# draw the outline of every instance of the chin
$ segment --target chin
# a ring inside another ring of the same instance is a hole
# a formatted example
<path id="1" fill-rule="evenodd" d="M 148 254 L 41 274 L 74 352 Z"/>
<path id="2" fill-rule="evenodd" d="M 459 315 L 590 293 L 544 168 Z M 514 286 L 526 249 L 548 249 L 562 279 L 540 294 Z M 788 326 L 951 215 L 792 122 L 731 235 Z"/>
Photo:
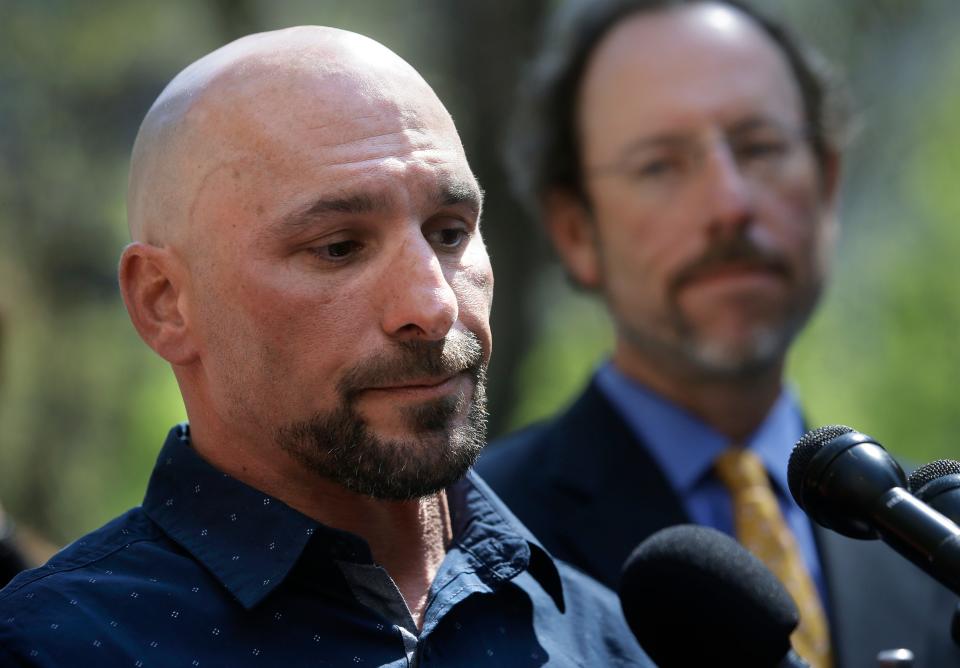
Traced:
<path id="1" fill-rule="evenodd" d="M 690 343 L 687 350 L 687 358 L 697 367 L 711 376 L 733 378 L 749 378 L 764 374 L 781 366 L 792 337 L 780 329 L 772 328 L 757 329 L 745 340 L 699 340 Z"/>

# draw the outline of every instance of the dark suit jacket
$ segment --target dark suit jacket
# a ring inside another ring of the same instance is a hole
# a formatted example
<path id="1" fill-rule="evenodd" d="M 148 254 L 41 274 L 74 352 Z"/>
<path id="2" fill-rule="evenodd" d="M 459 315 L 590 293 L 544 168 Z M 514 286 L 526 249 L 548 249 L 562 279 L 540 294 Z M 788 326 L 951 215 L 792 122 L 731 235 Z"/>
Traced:
<path id="1" fill-rule="evenodd" d="M 567 561 L 615 589 L 622 564 L 640 541 L 661 528 L 691 521 L 658 466 L 600 390 L 592 383 L 569 410 L 554 420 L 522 430 L 490 445 L 475 468 L 554 556 Z M 839 668 L 875 668 L 878 650 L 906 647 L 916 654 L 915 668 L 960 667 L 960 652 L 949 639 L 949 627 L 957 597 L 879 541 L 857 541 L 815 526 L 815 534 L 827 588 L 832 638 Z"/>

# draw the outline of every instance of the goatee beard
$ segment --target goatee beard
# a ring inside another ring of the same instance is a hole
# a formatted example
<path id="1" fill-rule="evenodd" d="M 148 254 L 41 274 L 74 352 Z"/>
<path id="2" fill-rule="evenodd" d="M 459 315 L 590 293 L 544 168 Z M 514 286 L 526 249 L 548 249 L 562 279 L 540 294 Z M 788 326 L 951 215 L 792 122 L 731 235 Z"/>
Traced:
<path id="1" fill-rule="evenodd" d="M 337 388 L 341 401 L 334 409 L 279 428 L 275 435 L 276 443 L 308 469 L 354 492 L 382 500 L 411 500 L 432 495 L 459 480 L 474 463 L 486 442 L 486 381 L 482 347 L 475 334 L 453 331 L 442 341 L 409 341 L 397 343 L 395 349 L 363 361 L 346 373 Z M 402 408 L 401 415 L 411 439 L 385 439 L 374 433 L 356 408 L 357 398 L 364 388 L 401 384 L 414 379 L 465 374 L 472 379 L 473 391 L 467 395 L 449 396 Z M 466 413 L 460 425 L 455 421 Z"/>

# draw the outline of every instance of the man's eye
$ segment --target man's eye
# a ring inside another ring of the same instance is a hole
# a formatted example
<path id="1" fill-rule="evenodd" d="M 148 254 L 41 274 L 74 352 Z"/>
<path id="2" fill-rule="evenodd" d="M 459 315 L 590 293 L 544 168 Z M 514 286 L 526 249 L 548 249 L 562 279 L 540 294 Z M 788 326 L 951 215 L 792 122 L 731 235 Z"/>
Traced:
<path id="1" fill-rule="evenodd" d="M 459 247 L 468 236 L 466 230 L 459 228 L 444 228 L 432 233 L 432 241 L 438 245 L 449 249 Z"/>
<path id="2" fill-rule="evenodd" d="M 358 241 L 348 240 L 317 247 L 311 248 L 310 251 L 321 259 L 332 260 L 338 260 L 346 258 L 360 250 L 362 246 Z"/>
<path id="3" fill-rule="evenodd" d="M 677 172 L 680 167 L 681 161 L 674 159 L 661 158 L 659 159 L 649 160 L 639 164 L 635 168 L 631 170 L 634 177 L 639 180 L 652 180 L 668 176 Z"/>
<path id="4" fill-rule="evenodd" d="M 771 139 L 769 140 L 759 140 L 747 142 L 736 148 L 736 154 L 742 159 L 761 159 L 781 156 L 788 150 L 788 143 L 782 140 Z"/>

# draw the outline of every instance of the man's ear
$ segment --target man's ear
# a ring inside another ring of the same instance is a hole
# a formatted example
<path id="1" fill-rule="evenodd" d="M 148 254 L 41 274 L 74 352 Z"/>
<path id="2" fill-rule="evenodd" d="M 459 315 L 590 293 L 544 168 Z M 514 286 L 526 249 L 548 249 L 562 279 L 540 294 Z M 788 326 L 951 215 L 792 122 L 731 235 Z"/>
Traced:
<path id="1" fill-rule="evenodd" d="M 178 365 L 186 364 L 194 359 L 197 353 L 190 336 L 188 321 L 183 312 L 183 270 L 178 260 L 169 249 L 134 241 L 125 248 L 120 260 L 119 279 L 121 293 L 129 315 L 134 326 L 141 337 L 152 349 L 171 364 Z"/>
<path id="2" fill-rule="evenodd" d="M 833 208 L 837 207 L 837 201 L 842 169 L 842 159 L 840 155 L 837 151 L 828 149 L 820 164 L 821 178 L 821 184 L 823 192 L 823 198 L 827 205 Z"/>
<path id="3" fill-rule="evenodd" d="M 597 246 L 595 225 L 586 206 L 580 197 L 568 190 L 556 189 L 547 194 L 544 200 L 543 213 L 544 223 L 555 248 L 571 278 L 581 287 L 592 290 L 600 287 L 601 279 L 599 252 Z"/>
<path id="4" fill-rule="evenodd" d="M 841 178 L 841 171 L 842 160 L 840 154 L 835 151 L 830 151 L 824 157 L 820 164 L 821 174 L 821 183 L 823 207 L 823 219 L 821 223 L 826 230 L 822 240 L 825 245 L 826 257 L 833 253 L 840 231 L 840 227 L 838 223 L 839 189 Z"/>

